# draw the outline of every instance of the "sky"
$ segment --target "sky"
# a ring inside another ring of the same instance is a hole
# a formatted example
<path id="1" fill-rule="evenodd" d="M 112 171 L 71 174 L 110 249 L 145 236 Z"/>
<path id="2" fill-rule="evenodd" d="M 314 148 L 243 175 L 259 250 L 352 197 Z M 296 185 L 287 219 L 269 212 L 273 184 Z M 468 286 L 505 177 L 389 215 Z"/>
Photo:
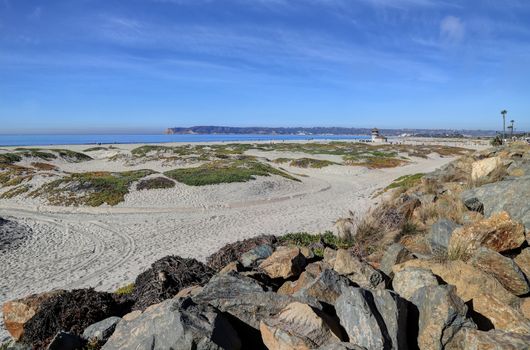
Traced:
<path id="1" fill-rule="evenodd" d="M 329 126 L 399 128 L 500 129 L 502 125 L 501 109 L 508 110 L 507 120 L 515 119 L 516 130 L 530 130 L 530 1 L 524 0 L 233 0 L 40 0 L 0 0 L 0 133 L 79 131 L 140 131 L 159 132 L 168 127 L 202 125 L 257 126 Z"/>

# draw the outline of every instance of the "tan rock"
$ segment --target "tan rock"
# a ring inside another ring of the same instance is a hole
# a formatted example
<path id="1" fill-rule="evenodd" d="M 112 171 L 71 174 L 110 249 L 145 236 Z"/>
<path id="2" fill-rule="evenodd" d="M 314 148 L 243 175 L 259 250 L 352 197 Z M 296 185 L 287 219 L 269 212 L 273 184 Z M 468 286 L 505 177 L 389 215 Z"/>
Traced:
<path id="1" fill-rule="evenodd" d="M 394 266 L 393 271 L 396 273 L 401 270 L 408 267 L 414 267 L 432 270 L 433 274 L 439 277 L 448 284 L 456 286 L 456 294 L 466 302 L 482 294 L 486 291 L 497 298 L 504 303 L 509 305 L 517 302 L 518 298 L 504 288 L 496 279 L 477 268 L 458 260 L 452 261 L 448 261 L 444 263 L 439 263 L 429 260 L 414 259 Z"/>
<path id="2" fill-rule="evenodd" d="M 527 277 L 530 281 L 530 248 L 525 248 L 521 253 L 514 258 L 514 261 Z"/>
<path id="3" fill-rule="evenodd" d="M 410 267 L 401 270 L 395 274 L 392 282 L 393 290 L 397 293 L 403 298 L 410 301 L 415 292 L 419 289 L 423 287 L 430 286 L 434 286 L 439 285 L 436 278 L 429 269 L 414 268 Z"/>
<path id="4" fill-rule="evenodd" d="M 473 310 L 485 317 L 494 325 L 495 329 L 510 332 L 524 334 L 530 334 L 530 322 L 525 318 L 521 312 L 503 303 L 496 298 L 488 294 L 483 294 L 473 299 Z"/>
<path id="5" fill-rule="evenodd" d="M 487 158 L 482 160 L 476 161 L 472 163 L 472 172 L 471 174 L 472 180 L 477 180 L 481 178 L 485 177 L 489 175 L 498 167 L 502 165 L 502 161 L 500 157 L 493 157 Z"/>
<path id="6" fill-rule="evenodd" d="M 492 215 L 490 218 L 484 219 L 454 230 L 449 243 L 448 251 L 451 256 L 456 254 L 460 256 L 471 255 L 479 246 L 484 246 L 498 252 L 502 252 L 518 248 L 524 243 L 525 239 L 524 232 L 525 234 L 524 226 L 520 223 L 513 221 L 507 212 L 501 212 Z"/>
<path id="7" fill-rule="evenodd" d="M 287 281 L 278 289 L 277 293 L 280 294 L 287 295 L 291 295 L 295 293 L 300 290 L 313 280 L 313 276 L 312 276 L 305 271 L 303 272 L 302 272 L 297 281 Z"/>
<path id="8" fill-rule="evenodd" d="M 14 340 L 18 341 L 23 336 L 24 330 L 24 326 L 36 313 L 39 309 L 42 303 L 52 297 L 61 293 L 61 290 L 31 295 L 27 297 L 15 300 L 9 301 L 3 304 L 2 308 L 4 324 L 6 329 L 11 335 Z"/>
<path id="9" fill-rule="evenodd" d="M 198 285 L 193 285 L 195 286 L 190 286 L 183 289 L 178 292 L 175 296 L 175 298 L 182 298 L 191 297 L 199 293 L 202 289 L 202 287 Z"/>
<path id="10" fill-rule="evenodd" d="M 265 272 L 270 278 L 282 278 L 286 279 L 293 276 L 299 276 L 306 264 L 306 260 L 304 256 L 297 247 L 279 247 L 274 253 L 260 264 L 259 268 Z"/>
<path id="11" fill-rule="evenodd" d="M 337 251 L 329 247 L 326 247 L 324 250 L 324 262 L 325 262 L 332 266 L 334 265 L 335 260 L 337 252 Z"/>
<path id="12" fill-rule="evenodd" d="M 530 298 L 526 298 L 522 300 L 520 304 L 520 310 L 523 315 L 528 319 L 530 320 Z"/>
<path id="13" fill-rule="evenodd" d="M 349 251 L 344 249 L 339 249 L 336 254 L 333 269 L 340 274 L 349 278 L 353 282 L 364 288 L 384 288 L 385 286 L 383 275 L 369 264 L 361 260 Z"/>
<path id="14" fill-rule="evenodd" d="M 122 319 L 126 321 L 130 321 L 135 319 L 141 315 L 142 313 L 142 311 L 140 310 L 135 310 L 123 316 Z"/>
<path id="15" fill-rule="evenodd" d="M 504 332 L 499 330 L 493 330 L 486 332 L 471 328 L 462 328 L 453 338 L 445 348 L 445 350 L 522 350 L 529 350 L 530 336 L 521 334 Z"/>
<path id="16" fill-rule="evenodd" d="M 526 294 L 530 291 L 530 287 L 527 282 L 525 276 L 513 260 L 485 247 L 480 247 L 474 254 L 469 263 L 494 277 L 509 291 L 516 295 L 522 295 Z"/>
<path id="17" fill-rule="evenodd" d="M 313 349 L 326 344 L 340 343 L 340 340 L 337 335 L 339 331 L 338 325 L 333 323 L 329 318 L 305 304 L 297 302 L 293 302 L 283 309 L 276 316 L 260 321 L 260 329 L 263 341 L 266 346 L 269 350 L 281 350 L 294 349 L 298 350 Z"/>
<path id="18" fill-rule="evenodd" d="M 242 269 L 240 269 L 241 265 L 238 261 L 232 261 L 224 267 L 219 271 L 219 274 L 226 274 L 232 272 L 238 272 Z"/>

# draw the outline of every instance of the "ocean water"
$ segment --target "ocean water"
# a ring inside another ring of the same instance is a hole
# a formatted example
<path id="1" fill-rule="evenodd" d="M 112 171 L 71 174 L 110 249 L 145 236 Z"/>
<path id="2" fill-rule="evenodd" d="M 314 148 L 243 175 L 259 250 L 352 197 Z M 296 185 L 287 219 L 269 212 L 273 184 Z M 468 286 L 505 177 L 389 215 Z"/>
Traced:
<path id="1" fill-rule="evenodd" d="M 106 134 L 66 135 L 44 134 L 42 135 L 0 135 L 0 146 L 37 146 L 56 145 L 85 144 L 89 145 L 98 144 L 150 143 L 187 142 L 243 142 L 247 141 L 292 140 L 354 140 L 369 139 L 369 136 L 349 135 L 273 135 L 251 134 L 191 134 L 176 135 L 154 134 L 146 135 Z"/>

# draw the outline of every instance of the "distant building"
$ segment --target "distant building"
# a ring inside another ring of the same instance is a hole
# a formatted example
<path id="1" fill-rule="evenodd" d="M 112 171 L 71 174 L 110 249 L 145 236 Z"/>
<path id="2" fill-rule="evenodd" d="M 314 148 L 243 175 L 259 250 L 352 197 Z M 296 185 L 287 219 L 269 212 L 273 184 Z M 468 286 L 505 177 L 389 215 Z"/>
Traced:
<path id="1" fill-rule="evenodd" d="M 376 143 L 380 143 L 387 142 L 387 138 L 381 135 L 380 134 L 379 130 L 377 128 L 373 128 L 371 132 L 372 140 L 372 142 Z"/>

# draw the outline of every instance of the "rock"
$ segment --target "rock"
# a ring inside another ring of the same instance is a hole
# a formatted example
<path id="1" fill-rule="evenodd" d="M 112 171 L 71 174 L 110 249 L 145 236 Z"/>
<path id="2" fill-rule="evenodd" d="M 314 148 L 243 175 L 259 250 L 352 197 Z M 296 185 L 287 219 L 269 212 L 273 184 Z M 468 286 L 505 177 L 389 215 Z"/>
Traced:
<path id="1" fill-rule="evenodd" d="M 462 328 L 455 336 L 451 342 L 446 346 L 446 350 L 461 350 L 465 349 L 476 350 L 529 350 L 530 336 L 513 333 L 509 333 L 497 330 L 493 330 L 486 332 L 468 328 Z"/>
<path id="2" fill-rule="evenodd" d="M 62 331 L 57 333 L 50 343 L 46 349 L 49 350 L 81 350 L 85 348 L 86 341 L 77 335 Z"/>
<path id="3" fill-rule="evenodd" d="M 324 262 L 325 262 L 332 266 L 334 265 L 335 260 L 337 253 L 337 251 L 336 250 L 329 247 L 326 247 L 324 250 L 324 258 L 323 256 Z"/>
<path id="4" fill-rule="evenodd" d="M 484 206 L 482 202 L 477 198 L 476 197 L 472 197 L 465 200 L 464 199 L 464 204 L 468 210 L 484 214 Z"/>
<path id="5" fill-rule="evenodd" d="M 379 269 L 388 276 L 391 277 L 393 276 L 392 267 L 393 265 L 401 263 L 410 260 L 414 258 L 411 252 L 407 250 L 404 246 L 398 243 L 394 243 L 388 247 L 381 261 Z"/>
<path id="6" fill-rule="evenodd" d="M 0 342 L 0 349 L 5 350 L 33 350 L 31 346 L 22 343 L 18 343 L 16 342 L 12 339 L 11 339 L 4 342 Z"/>
<path id="7" fill-rule="evenodd" d="M 115 329 L 117 324 L 122 320 L 120 317 L 110 317 L 91 325 L 85 329 L 82 336 L 85 340 L 92 341 L 102 342 L 106 342 L 110 336 L 111 336 Z"/>
<path id="8" fill-rule="evenodd" d="M 530 231 L 530 206 L 528 206 L 528 198 L 530 198 L 530 175 L 518 178 L 510 178 L 497 182 L 485 185 L 463 192 L 461 197 L 465 200 L 474 197 L 478 198 L 484 205 L 484 213 L 487 217 L 498 212 L 505 211 L 509 213 L 513 220 L 523 223 L 528 231 Z"/>
<path id="9" fill-rule="evenodd" d="M 494 277 L 509 291 L 516 295 L 523 295 L 530 292 L 530 287 L 527 282 L 525 276 L 513 260 L 506 257 L 490 249 L 481 246 L 474 254 L 470 260 L 471 264 Z"/>
<path id="10" fill-rule="evenodd" d="M 176 294 L 174 298 L 184 298 L 191 297 L 199 293 L 202 289 L 202 287 L 200 286 L 195 285 L 193 286 L 187 287 L 181 290 Z"/>
<path id="11" fill-rule="evenodd" d="M 224 275 L 217 275 L 212 278 L 208 284 L 204 286 L 202 291 L 193 297 L 194 301 L 199 304 L 209 304 L 222 312 L 230 314 L 256 330 L 259 329 L 260 320 L 270 317 L 278 313 L 289 304 L 295 301 L 302 301 L 291 296 L 278 294 L 273 292 L 265 291 L 258 282 L 253 279 L 234 273 Z"/>
<path id="12" fill-rule="evenodd" d="M 344 288 L 343 292 L 336 302 L 335 306 L 337 314 L 343 327 L 348 335 L 350 342 L 362 347 L 369 349 L 406 349 L 406 306 L 405 302 L 392 292 L 387 290 L 380 290 L 370 291 L 366 289 L 349 287 L 351 288 Z"/>
<path id="13" fill-rule="evenodd" d="M 514 260 L 518 267 L 519 267 L 529 280 L 530 280 L 530 248 L 526 248 L 521 251 L 521 253 L 517 255 L 514 259 Z"/>
<path id="14" fill-rule="evenodd" d="M 309 306 L 298 302 L 295 302 L 288 305 L 275 316 L 265 319 L 260 322 L 260 329 L 263 341 L 268 349 L 313 349 L 318 346 L 340 342 L 340 327 L 320 311 L 313 309 Z"/>
<path id="15" fill-rule="evenodd" d="M 182 350 L 195 349 L 241 349 L 241 342 L 236 332 L 230 323 L 212 307 L 204 305 L 197 305 L 189 299 L 171 299 L 149 307 L 138 317 L 130 321 L 123 321 L 118 324 L 113 334 L 101 349 L 106 350 L 133 349 L 137 350 L 166 349 Z"/>
<path id="16" fill-rule="evenodd" d="M 523 225 L 512 220 L 507 212 L 502 212 L 493 215 L 489 218 L 455 229 L 450 239 L 448 250 L 470 255 L 480 246 L 484 246 L 498 252 L 502 252 L 518 248 L 522 245 L 525 240 Z"/>
<path id="17" fill-rule="evenodd" d="M 481 178 L 485 177 L 489 175 L 496 169 L 500 166 L 502 166 L 502 161 L 500 157 L 492 157 L 473 162 L 472 167 L 471 177 L 473 181 L 475 181 Z"/>
<path id="18" fill-rule="evenodd" d="M 392 282 L 393 290 L 403 298 L 410 301 L 415 292 L 419 289 L 428 286 L 437 286 L 438 282 L 436 278 L 430 270 L 419 268 L 409 267 L 401 270 L 396 273 Z"/>
<path id="19" fill-rule="evenodd" d="M 450 239 L 452 234 L 455 229 L 461 227 L 461 226 L 448 219 L 441 219 L 434 223 L 431 227 L 429 232 L 426 237 L 426 240 L 430 248 L 431 252 L 443 251 L 447 251 Z"/>
<path id="20" fill-rule="evenodd" d="M 272 279 L 279 278 L 287 279 L 287 278 L 300 275 L 307 263 L 303 254 L 301 254 L 300 249 L 296 247 L 279 247 L 275 252 L 261 263 L 258 267 L 262 270 Z"/>
<path id="21" fill-rule="evenodd" d="M 338 343 L 327 345 L 322 346 L 317 349 L 318 350 L 366 350 L 366 348 L 358 346 L 358 345 L 352 343 L 348 343 L 342 342 Z"/>
<path id="22" fill-rule="evenodd" d="M 317 276 L 305 282 L 301 287 L 296 289 L 292 295 L 303 299 L 306 298 L 313 298 L 331 305 L 334 305 L 337 299 L 341 295 L 343 288 L 350 287 L 350 281 L 345 277 L 340 275 L 335 271 L 330 269 L 326 269 Z"/>
<path id="23" fill-rule="evenodd" d="M 228 264 L 219 271 L 219 274 L 225 274 L 231 272 L 240 272 L 242 267 L 242 265 L 237 261 L 233 261 Z"/>
<path id="24" fill-rule="evenodd" d="M 60 294 L 63 291 L 54 291 L 45 293 L 36 294 L 20 299 L 4 302 L 2 309 L 4 325 L 6 329 L 14 340 L 17 341 L 22 338 L 24 331 L 24 325 L 36 314 L 43 302 L 56 295 Z"/>
<path id="25" fill-rule="evenodd" d="M 142 314 L 142 311 L 140 310 L 135 310 L 123 316 L 122 319 L 128 321 L 132 320 L 138 317 Z"/>
<path id="26" fill-rule="evenodd" d="M 395 273 L 407 267 L 413 267 L 427 269 L 431 270 L 433 274 L 439 277 L 448 284 L 456 286 L 456 294 L 466 302 L 482 294 L 486 291 L 500 300 L 504 303 L 509 304 L 517 303 L 518 298 L 508 291 L 493 277 L 478 269 L 459 260 L 449 261 L 443 263 L 439 263 L 429 260 L 414 259 L 398 265 L 395 265 L 393 269 Z"/>
<path id="27" fill-rule="evenodd" d="M 203 285 L 214 275 L 214 270 L 202 263 L 194 259 L 188 259 L 177 256 L 167 256 L 154 262 L 150 268 L 142 273 L 136 278 L 133 296 L 135 302 L 133 309 L 143 310 L 149 306 L 174 297 L 180 290 L 193 285 Z"/>
<path id="28" fill-rule="evenodd" d="M 244 268 L 248 268 L 256 266 L 263 260 L 267 258 L 272 255 L 273 251 L 272 246 L 264 244 L 256 247 L 247 252 L 243 253 L 239 260 Z"/>
<path id="29" fill-rule="evenodd" d="M 382 274 L 371 266 L 371 265 L 361 260 L 346 249 L 338 249 L 333 267 L 333 269 L 338 273 L 345 276 L 358 285 L 365 288 L 384 288 L 385 282 Z"/>
<path id="30" fill-rule="evenodd" d="M 530 298 L 526 298 L 521 301 L 520 308 L 521 313 L 529 320 L 530 320 Z"/>
<path id="31" fill-rule="evenodd" d="M 495 329 L 510 332 L 530 335 L 530 321 L 525 318 L 522 313 L 503 303 L 493 296 L 487 294 L 483 294 L 473 299 L 472 303 L 474 311 L 489 320 Z"/>
<path id="32" fill-rule="evenodd" d="M 474 323 L 466 318 L 467 308 L 465 304 L 456 294 L 454 286 L 448 285 L 442 286 L 429 286 L 418 289 L 412 298 L 413 304 L 417 306 L 419 311 L 418 335 L 417 339 L 419 348 L 423 350 L 442 350 L 452 339 L 457 332 L 463 327 L 474 327 Z"/>
<path id="33" fill-rule="evenodd" d="M 218 251 L 207 258 L 207 265 L 218 272 L 229 263 L 240 259 L 241 255 L 260 245 L 265 245 L 274 246 L 277 242 L 277 238 L 271 235 L 265 236 L 265 235 L 260 236 L 228 244 L 223 247 Z"/>

